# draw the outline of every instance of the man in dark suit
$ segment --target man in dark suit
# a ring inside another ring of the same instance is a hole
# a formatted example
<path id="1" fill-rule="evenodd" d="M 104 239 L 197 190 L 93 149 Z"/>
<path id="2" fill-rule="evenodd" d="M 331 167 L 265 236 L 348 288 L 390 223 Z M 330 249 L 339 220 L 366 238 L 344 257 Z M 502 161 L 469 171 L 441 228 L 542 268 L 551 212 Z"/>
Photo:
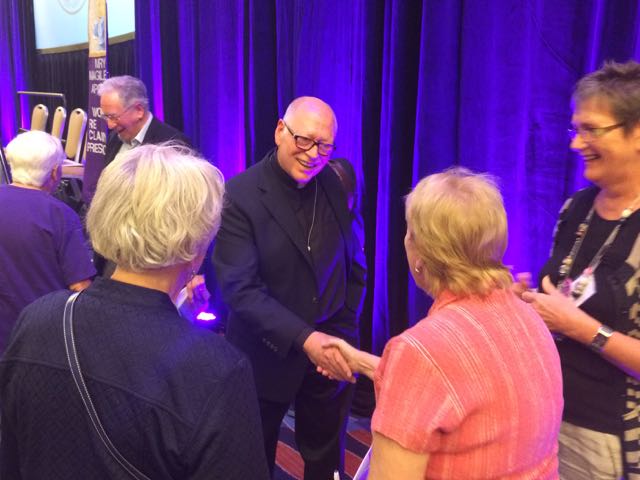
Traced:
<path id="1" fill-rule="evenodd" d="M 90 200 L 94 195 L 100 171 L 112 161 L 118 153 L 123 152 L 141 144 L 156 144 L 172 140 L 190 147 L 190 142 L 184 134 L 171 126 L 156 119 L 149 110 L 149 103 L 146 87 L 140 79 L 126 75 L 113 77 L 106 80 L 99 86 L 98 91 L 100 98 L 101 116 L 106 121 L 110 132 L 106 147 L 104 162 L 95 176 L 89 179 L 85 178 L 83 189 L 83 198 Z"/>
<path id="2" fill-rule="evenodd" d="M 131 149 L 142 144 L 156 144 L 172 140 L 190 147 L 190 141 L 178 130 L 158 120 L 149 110 L 149 104 L 146 86 L 140 79 L 126 75 L 113 77 L 104 81 L 98 88 L 98 94 L 100 98 L 101 116 L 107 123 L 110 133 L 107 143 L 103 168 L 113 161 L 117 154 Z M 96 256 L 95 260 L 96 268 L 101 275 L 110 276 L 115 266 L 105 262 L 104 258 Z M 86 182 L 83 188 L 88 189 L 88 198 L 92 198 L 97 184 L 98 178 L 93 183 Z M 193 287 L 203 284 L 204 280 L 200 275 Z"/>
<path id="3" fill-rule="evenodd" d="M 109 78 L 102 83 L 98 90 L 102 115 L 111 131 L 106 148 L 105 166 L 109 164 L 118 153 L 131 149 L 140 144 L 156 144 L 171 140 L 190 146 L 188 139 L 176 129 L 156 119 L 148 109 L 149 104 L 146 87 L 142 81 L 132 76 L 120 76 Z"/>
<path id="4" fill-rule="evenodd" d="M 355 260 L 361 253 L 360 244 L 354 232 L 354 222 L 343 185 L 333 169 L 325 168 L 333 151 L 337 124 L 332 108 L 321 100 L 313 97 L 300 97 L 291 103 L 275 130 L 276 149 L 265 156 L 262 161 L 227 182 L 226 199 L 221 228 L 215 243 L 213 261 L 223 297 L 230 310 L 226 337 L 248 355 L 252 363 L 261 412 L 267 458 L 273 472 L 280 424 L 291 403 L 295 406 L 297 444 L 305 463 L 305 480 L 332 480 L 334 470 L 343 471 L 345 430 L 354 386 L 346 381 L 332 381 L 317 373 L 316 365 L 329 370 L 336 379 L 353 380 L 350 370 L 340 355 L 323 347 L 331 337 L 344 338 L 354 345 L 358 345 L 358 317 L 365 286 L 363 262 Z M 349 164 L 345 170 L 353 174 Z"/>

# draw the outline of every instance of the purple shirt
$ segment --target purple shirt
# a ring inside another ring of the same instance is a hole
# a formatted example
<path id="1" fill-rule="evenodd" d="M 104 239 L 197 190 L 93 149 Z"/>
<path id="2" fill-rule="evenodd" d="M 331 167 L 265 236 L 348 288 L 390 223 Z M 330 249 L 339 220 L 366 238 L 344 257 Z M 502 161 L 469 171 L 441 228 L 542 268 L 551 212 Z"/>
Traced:
<path id="1" fill-rule="evenodd" d="M 70 207 L 43 191 L 18 187 L 10 185 L 0 185 L 0 353 L 4 350 L 5 344 L 21 310 L 34 300 L 48 293 L 65 288 L 72 284 L 92 277 L 95 273 L 90 252 L 85 239 L 79 217 Z"/>

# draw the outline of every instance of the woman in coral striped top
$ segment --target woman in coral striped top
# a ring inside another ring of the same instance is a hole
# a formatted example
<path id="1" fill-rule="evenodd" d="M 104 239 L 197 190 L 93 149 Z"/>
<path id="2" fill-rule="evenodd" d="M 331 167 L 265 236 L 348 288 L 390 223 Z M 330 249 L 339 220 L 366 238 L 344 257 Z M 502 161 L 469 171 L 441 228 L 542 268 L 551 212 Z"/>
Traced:
<path id="1" fill-rule="evenodd" d="M 409 266 L 417 285 L 436 300 L 427 317 L 388 343 L 381 358 L 354 349 L 343 342 L 336 342 L 352 369 L 374 379 L 377 404 L 372 420 L 373 442 L 369 479 L 557 479 L 557 440 L 563 404 L 559 358 L 551 336 L 538 314 L 511 291 L 512 277 L 502 261 L 507 242 L 506 216 L 499 191 L 490 177 L 458 168 L 424 178 L 406 199 L 407 232 L 405 243 Z"/>

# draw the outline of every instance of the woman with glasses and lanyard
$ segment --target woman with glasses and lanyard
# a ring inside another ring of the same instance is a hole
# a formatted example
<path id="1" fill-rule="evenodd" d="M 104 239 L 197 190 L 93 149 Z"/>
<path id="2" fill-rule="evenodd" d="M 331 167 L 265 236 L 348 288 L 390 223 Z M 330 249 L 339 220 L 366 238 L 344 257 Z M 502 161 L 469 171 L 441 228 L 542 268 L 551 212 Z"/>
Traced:
<path id="1" fill-rule="evenodd" d="M 584 177 L 594 185 L 580 191 L 567 201 L 561 210 L 556 229 L 551 256 L 542 270 L 540 293 L 526 291 L 527 280 L 521 280 L 520 289 L 524 300 L 531 303 L 555 335 L 562 363 L 565 405 L 560 436 L 560 477 L 566 479 L 601 479 L 640 478 L 640 318 L 640 291 L 638 283 L 640 258 L 640 111 L 640 64 L 631 61 L 623 64 L 606 63 L 603 68 L 584 77 L 578 82 L 573 96 L 574 110 L 572 118 L 571 146 L 584 160 Z"/>

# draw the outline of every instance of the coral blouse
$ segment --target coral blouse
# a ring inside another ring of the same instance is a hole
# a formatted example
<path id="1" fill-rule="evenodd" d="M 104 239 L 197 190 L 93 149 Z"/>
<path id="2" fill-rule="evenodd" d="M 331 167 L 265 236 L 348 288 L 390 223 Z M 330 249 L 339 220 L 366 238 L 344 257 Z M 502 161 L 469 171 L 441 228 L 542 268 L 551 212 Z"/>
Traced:
<path id="1" fill-rule="evenodd" d="M 388 343 L 375 376 L 377 405 L 372 421 L 372 429 L 414 452 L 430 454 L 425 479 L 557 479 L 557 440 L 563 405 L 561 372 L 557 351 L 548 329 L 535 311 L 508 290 L 495 290 L 484 297 L 457 298 L 446 291 L 437 299 L 427 317 Z"/>

